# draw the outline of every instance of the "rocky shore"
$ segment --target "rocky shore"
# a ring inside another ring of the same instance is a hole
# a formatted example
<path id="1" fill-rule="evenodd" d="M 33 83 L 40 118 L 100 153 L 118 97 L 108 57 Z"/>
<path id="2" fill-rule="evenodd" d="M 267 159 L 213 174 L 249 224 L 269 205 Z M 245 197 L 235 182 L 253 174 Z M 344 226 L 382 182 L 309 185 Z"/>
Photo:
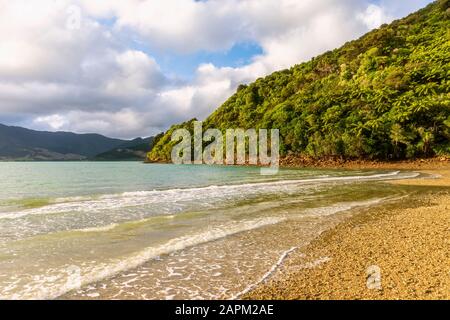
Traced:
<path id="1" fill-rule="evenodd" d="M 386 161 L 358 159 L 328 158 L 317 159 L 293 155 L 289 156 L 281 157 L 279 162 L 280 168 L 325 168 L 348 169 L 402 169 L 427 170 L 444 169 L 450 167 L 450 157 L 439 157 L 408 160 Z M 148 164 L 156 163 L 167 164 L 172 163 L 169 161 L 149 161 L 147 158 L 144 162 Z M 247 162 L 245 166 L 249 165 Z"/>
<path id="2" fill-rule="evenodd" d="M 445 169 L 450 167 L 450 158 L 446 157 L 439 157 L 420 159 L 409 160 L 389 161 L 368 160 L 358 159 L 350 160 L 352 159 L 345 159 L 337 157 L 335 158 L 330 158 L 316 159 L 305 157 L 291 155 L 291 156 L 282 157 L 280 160 L 280 167 L 307 167 L 328 168 L 365 169 L 363 168 L 372 169 L 399 169 L 428 170 Z"/>

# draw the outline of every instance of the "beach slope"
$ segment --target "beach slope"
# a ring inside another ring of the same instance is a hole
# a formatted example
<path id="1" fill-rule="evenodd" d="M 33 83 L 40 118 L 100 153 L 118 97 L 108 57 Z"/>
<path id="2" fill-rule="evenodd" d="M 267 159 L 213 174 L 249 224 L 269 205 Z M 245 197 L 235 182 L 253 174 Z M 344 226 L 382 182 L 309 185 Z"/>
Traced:
<path id="1" fill-rule="evenodd" d="M 360 212 L 334 228 L 324 233 L 316 240 L 312 242 L 306 250 L 292 254 L 287 260 L 285 264 L 273 278 L 243 297 L 247 299 L 450 299 L 450 168 L 437 170 L 425 171 L 441 177 L 434 179 L 418 179 L 392 182 L 424 187 L 424 192 L 413 197 L 409 197 L 399 203 L 371 209 Z"/>

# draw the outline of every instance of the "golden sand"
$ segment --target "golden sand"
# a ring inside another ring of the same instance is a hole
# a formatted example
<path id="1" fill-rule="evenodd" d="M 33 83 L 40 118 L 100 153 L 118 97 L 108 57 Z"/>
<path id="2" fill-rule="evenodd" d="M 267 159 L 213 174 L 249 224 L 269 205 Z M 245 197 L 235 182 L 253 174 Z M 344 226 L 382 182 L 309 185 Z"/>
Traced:
<path id="1" fill-rule="evenodd" d="M 415 179 L 392 182 L 401 184 L 431 186 L 425 193 L 408 199 L 399 204 L 370 209 L 356 214 L 333 229 L 326 232 L 301 252 L 296 252 L 287 259 L 282 269 L 270 280 L 243 297 L 247 299 L 450 299 L 450 187 L 450 170 L 449 166 L 436 170 L 428 170 L 424 172 L 442 176 L 438 179 Z"/>

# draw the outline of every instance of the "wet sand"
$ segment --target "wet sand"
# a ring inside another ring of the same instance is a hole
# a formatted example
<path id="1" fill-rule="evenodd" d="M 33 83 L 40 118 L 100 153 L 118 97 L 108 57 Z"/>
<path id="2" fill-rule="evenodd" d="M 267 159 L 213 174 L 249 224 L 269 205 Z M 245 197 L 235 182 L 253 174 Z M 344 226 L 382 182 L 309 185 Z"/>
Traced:
<path id="1" fill-rule="evenodd" d="M 448 162 L 437 165 L 438 170 L 420 170 L 427 173 L 436 175 L 436 179 L 416 179 L 391 182 L 406 185 L 423 186 L 423 192 L 407 198 L 399 203 L 363 210 L 325 232 L 304 249 L 291 253 L 274 276 L 241 298 L 246 299 L 450 299 L 450 166 Z M 433 169 L 437 166 L 423 166 L 411 164 L 407 169 Z"/>

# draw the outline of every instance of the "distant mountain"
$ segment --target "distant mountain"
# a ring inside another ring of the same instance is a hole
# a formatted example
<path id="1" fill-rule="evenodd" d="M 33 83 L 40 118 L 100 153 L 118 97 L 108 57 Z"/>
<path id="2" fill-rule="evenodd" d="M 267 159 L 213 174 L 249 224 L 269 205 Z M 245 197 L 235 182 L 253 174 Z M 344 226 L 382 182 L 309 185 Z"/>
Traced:
<path id="1" fill-rule="evenodd" d="M 131 141 L 126 142 L 108 151 L 102 153 L 95 156 L 92 160 L 99 161 L 124 161 L 143 160 L 146 158 L 146 154 L 151 150 L 153 143 L 155 137 L 144 138 L 146 139 L 138 138 Z"/>
<path id="2" fill-rule="evenodd" d="M 8 126 L 0 124 L 0 160 L 29 160 L 52 161 L 56 160 L 60 161 L 65 160 L 84 160 L 94 158 L 99 154 L 112 150 L 121 146 L 126 146 L 130 143 L 133 148 L 140 142 L 144 143 L 146 141 L 140 138 L 130 141 L 110 138 L 97 134 L 78 134 L 67 132 L 55 132 L 37 131 L 15 126 Z"/>

